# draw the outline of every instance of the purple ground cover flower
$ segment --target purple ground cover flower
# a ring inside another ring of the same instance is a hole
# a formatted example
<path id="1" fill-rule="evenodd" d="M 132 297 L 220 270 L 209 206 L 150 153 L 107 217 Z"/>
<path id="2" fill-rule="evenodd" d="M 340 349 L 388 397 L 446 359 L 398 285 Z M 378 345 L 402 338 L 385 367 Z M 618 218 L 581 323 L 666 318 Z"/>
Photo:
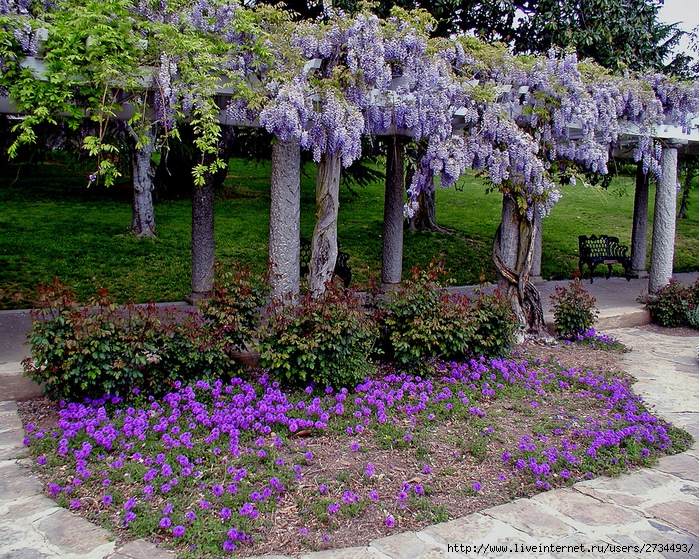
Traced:
<path id="1" fill-rule="evenodd" d="M 169 516 L 191 522 L 235 521 L 236 512 L 252 525 L 263 511 L 288 498 L 280 477 L 295 490 L 296 479 L 315 479 L 320 462 L 306 449 L 305 440 L 285 448 L 283 436 L 305 429 L 323 430 L 331 423 L 358 439 L 383 424 L 400 428 L 389 440 L 410 442 L 426 421 L 434 421 L 447 405 L 466 411 L 475 419 L 485 416 L 491 397 L 515 383 L 529 391 L 529 401 L 548 402 L 549 392 L 562 390 L 561 382 L 571 386 L 581 398 L 590 398 L 607 406 L 608 412 L 589 418 L 557 418 L 557 431 L 538 434 L 515 443 L 502 454 L 502 468 L 511 468 L 508 473 L 544 487 L 572 476 L 580 468 L 580 456 L 603 460 L 608 448 L 633 439 L 638 456 L 616 455 L 621 463 L 656 454 L 661 446 L 672 444 L 662 423 L 646 412 L 625 382 L 598 373 L 575 370 L 536 370 L 509 360 L 473 360 L 445 365 L 433 379 L 423 379 L 403 372 L 361 382 L 354 391 L 336 391 L 319 395 L 311 390 L 306 402 L 291 401 L 288 395 L 268 380 L 250 382 L 240 379 L 197 383 L 196 387 L 180 386 L 160 400 L 152 399 L 142 408 L 118 408 L 111 418 L 101 402 L 66 404 L 60 411 L 59 429 L 51 451 L 67 464 L 75 464 L 70 476 L 84 485 L 72 486 L 69 478 L 46 488 L 51 495 L 86 496 L 85 489 L 113 478 L 117 484 L 127 474 L 133 477 L 134 495 L 145 495 L 138 505 L 139 514 L 158 514 L 164 496 L 153 489 L 159 487 L 178 495 L 181 490 L 204 496 L 208 488 L 216 507 L 201 499 L 199 520 L 193 511 L 177 510 L 180 505 L 166 503 L 160 523 L 170 521 L 171 535 L 188 538 L 187 530 L 177 536 Z M 339 496 L 328 513 L 337 514 L 342 506 L 360 502 L 359 496 L 334 482 L 319 486 L 319 493 Z M 364 469 L 368 500 L 378 501 L 374 464 L 368 463 Z M 403 486 L 397 497 L 402 504 L 411 492 L 424 495 L 423 485 Z M 136 498 L 130 497 L 124 504 L 126 524 L 135 520 Z M 287 464 L 276 453 L 301 451 L 301 464 Z M 142 441 L 155 436 L 162 442 L 162 450 L 144 450 Z M 202 453 L 199 446 L 205 437 L 212 445 Z M 254 460 L 250 476 L 240 465 Z M 481 428 L 474 432 L 490 437 L 492 428 Z M 388 514 L 385 525 L 395 526 L 396 518 Z M 89 481 L 91 469 L 101 473 L 94 482 Z M 229 546 L 245 540 L 228 536 Z M 349 449 L 359 450 L 361 444 L 355 439 Z M 261 480 L 258 467 L 270 469 Z M 385 495 L 396 494 L 398 487 L 390 487 Z M 422 474 L 432 474 L 429 466 L 422 467 Z M 480 482 L 473 483 L 474 491 L 482 490 Z M 264 445 L 266 456 L 256 455 Z"/>
<path id="2" fill-rule="evenodd" d="M 177 537 L 181 537 L 185 534 L 185 530 L 184 526 L 180 525 L 175 525 L 172 529 L 173 536 Z"/>

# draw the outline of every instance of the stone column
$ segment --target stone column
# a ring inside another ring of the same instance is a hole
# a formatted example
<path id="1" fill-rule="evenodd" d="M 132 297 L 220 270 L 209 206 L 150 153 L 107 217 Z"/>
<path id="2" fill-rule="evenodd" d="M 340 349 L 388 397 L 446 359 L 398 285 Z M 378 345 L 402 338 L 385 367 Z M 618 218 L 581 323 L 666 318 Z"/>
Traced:
<path id="1" fill-rule="evenodd" d="M 404 142 L 403 138 L 395 136 L 388 141 L 385 187 L 384 213 L 382 247 L 382 284 L 387 287 L 393 286 L 401 282 L 402 274 L 404 215 L 403 209 L 405 188 L 404 175 Z"/>
<path id="2" fill-rule="evenodd" d="M 214 230 L 214 196 L 215 186 L 212 173 L 206 173 L 203 185 L 194 185 L 192 199 L 192 217 L 191 278 L 192 292 L 187 300 L 191 302 L 200 298 L 213 289 L 215 253 Z"/>
<path id="3" fill-rule="evenodd" d="M 672 276 L 673 266 L 676 216 L 677 178 L 677 168 L 678 148 L 681 144 L 677 142 L 666 142 L 663 147 L 661 158 L 662 175 L 657 185 L 655 202 L 649 283 L 649 293 L 655 293 L 669 283 Z"/>
<path id="4" fill-rule="evenodd" d="M 269 259 L 269 280 L 273 296 L 282 300 L 290 296 L 293 298 L 299 294 L 300 274 L 300 212 L 301 204 L 300 175 L 300 145 L 294 141 L 288 142 L 275 141 L 272 148 L 271 189 Z"/>
<path id="5" fill-rule="evenodd" d="M 633 226 L 631 244 L 631 276 L 638 278 L 648 278 L 648 273 L 646 269 L 647 251 L 648 207 L 648 199 L 649 179 L 648 174 L 643 172 L 643 163 L 638 161 L 636 175 L 633 222 Z"/>

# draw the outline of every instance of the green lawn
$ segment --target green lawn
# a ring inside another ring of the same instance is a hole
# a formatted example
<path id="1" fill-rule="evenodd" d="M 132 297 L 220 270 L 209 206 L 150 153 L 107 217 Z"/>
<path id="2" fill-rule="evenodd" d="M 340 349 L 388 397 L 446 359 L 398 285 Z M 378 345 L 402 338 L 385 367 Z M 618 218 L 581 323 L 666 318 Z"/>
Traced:
<path id="1" fill-rule="evenodd" d="M 58 277 L 75 290 L 81 299 L 87 299 L 100 287 L 108 288 L 119 301 L 180 300 L 189 292 L 190 208 L 189 200 L 166 200 L 156 203 L 157 240 L 138 240 L 125 234 L 131 217 L 129 190 L 113 186 L 112 190 L 88 189 L 81 169 L 40 163 L 19 173 L 15 167 L 5 168 L 0 177 L 0 308 L 21 308 L 33 306 L 35 287 Z M 458 189 L 437 191 L 437 216 L 440 224 L 453 230 L 452 234 L 420 232 L 405 235 L 404 270 L 425 265 L 434 257 L 442 258 L 457 284 L 472 284 L 495 279 L 490 255 L 492 239 L 498 223 L 501 201 L 499 194 L 486 194 L 482 182 L 472 175 L 459 180 Z M 623 176 L 616 178 L 609 190 L 567 186 L 563 188 L 563 198 L 544 223 L 543 277 L 557 279 L 570 278 L 577 265 L 577 235 L 603 233 L 618 235 L 624 244 L 630 243 L 633 201 L 633 178 Z M 267 262 L 269 194 L 269 165 L 234 161 L 216 205 L 216 234 L 217 258 L 224 262 L 244 262 L 263 273 Z M 340 244 L 350 255 L 356 285 L 361 287 L 380 275 L 383 184 L 342 190 L 339 223 Z M 699 270 L 699 193 L 695 190 L 687 219 L 678 223 L 675 271 Z M 314 165 L 306 165 L 302 179 L 302 232 L 310 238 L 314 223 Z"/>

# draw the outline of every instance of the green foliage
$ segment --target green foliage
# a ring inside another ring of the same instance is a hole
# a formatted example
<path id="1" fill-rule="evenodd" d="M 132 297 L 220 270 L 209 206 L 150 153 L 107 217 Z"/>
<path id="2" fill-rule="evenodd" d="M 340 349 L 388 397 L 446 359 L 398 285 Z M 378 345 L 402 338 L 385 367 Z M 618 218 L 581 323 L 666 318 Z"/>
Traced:
<path id="1" fill-rule="evenodd" d="M 76 400 L 85 397 L 95 398 L 107 394 L 129 396 L 135 388 L 149 394 L 162 394 L 171 389 L 175 381 L 219 377 L 228 373 L 233 365 L 226 351 L 227 345 L 220 339 L 209 335 L 208 325 L 198 314 L 167 309 L 162 312 L 153 304 L 143 305 L 128 304 L 119 306 L 107 299 L 107 292 L 103 290 L 86 306 L 77 305 L 73 294 L 56 279 L 52 285 L 40 288 L 41 308 L 32 312 L 33 326 L 29 337 L 33 356 L 24 361 L 25 373 L 38 383 L 44 383 L 44 391 L 52 397 Z"/>
<path id="2" fill-rule="evenodd" d="M 697 327 L 699 325 L 697 308 L 699 307 L 699 279 L 691 287 L 672 280 L 669 284 L 660 289 L 657 294 L 644 296 L 640 300 L 645 303 L 646 307 L 650 313 L 652 321 L 662 326 L 672 328 L 687 326 Z"/>
<path id="3" fill-rule="evenodd" d="M 514 342 L 514 334 L 517 328 L 517 322 L 510 303 L 498 289 L 492 294 L 481 294 L 472 302 L 470 321 L 475 327 L 469 343 L 469 352 L 474 355 L 483 355 L 489 357 L 498 357 L 506 355 L 510 350 Z"/>
<path id="4" fill-rule="evenodd" d="M 551 298 L 553 305 L 553 311 L 556 327 L 560 335 L 564 337 L 572 337 L 588 330 L 593 327 L 598 315 L 595 305 L 595 299 L 591 297 L 583 287 L 580 279 L 576 278 L 569 283 L 568 287 L 557 286 Z"/>
<path id="5" fill-rule="evenodd" d="M 305 386 L 313 382 L 321 386 L 345 387 L 354 386 L 374 369 L 370 359 L 377 334 L 377 328 L 370 314 L 362 309 L 357 295 L 334 284 L 328 284 L 325 294 L 315 299 L 308 294 L 295 301 L 278 302 L 273 304 L 266 324 L 261 327 L 259 348 L 261 365 L 269 368 L 271 376 L 291 385 Z"/>
<path id="6" fill-rule="evenodd" d="M 267 289 L 248 266 L 241 266 L 234 262 L 229 266 L 216 265 L 214 288 L 209 297 L 200 302 L 201 313 L 206 321 L 212 337 L 224 345 L 227 353 L 245 351 L 251 343 L 260 322 L 260 310 L 266 301 Z"/>
<path id="7" fill-rule="evenodd" d="M 378 320 L 381 324 L 381 344 L 387 356 L 403 366 L 416 366 L 426 359 L 437 357 L 448 360 L 457 360 L 469 355 L 497 356 L 507 352 L 512 344 L 515 322 L 509 304 L 498 295 L 480 295 L 475 302 L 462 295 L 449 293 L 440 286 L 437 280 L 443 270 L 433 262 L 426 270 L 413 270 L 411 279 L 404 281 L 397 290 L 387 295 L 380 304 L 377 312 Z"/>

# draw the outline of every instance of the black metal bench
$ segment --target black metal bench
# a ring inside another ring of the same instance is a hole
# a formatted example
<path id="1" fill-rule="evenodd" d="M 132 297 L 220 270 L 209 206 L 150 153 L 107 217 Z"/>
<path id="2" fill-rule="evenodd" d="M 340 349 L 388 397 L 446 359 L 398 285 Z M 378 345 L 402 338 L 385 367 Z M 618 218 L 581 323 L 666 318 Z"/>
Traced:
<path id="1" fill-rule="evenodd" d="M 339 277 L 343 282 L 345 288 L 349 287 L 352 277 L 352 273 L 351 268 L 348 263 L 350 257 L 348 253 L 338 250 L 338 254 L 333 273 L 333 276 Z M 300 271 L 302 276 L 307 275 L 310 270 L 310 264 L 312 247 L 311 242 L 307 239 L 301 237 L 300 250 Z"/>
<path id="2" fill-rule="evenodd" d="M 589 236 L 581 235 L 579 238 L 579 265 L 581 275 L 583 271 L 583 265 L 587 264 L 590 270 L 590 281 L 593 282 L 594 276 L 594 271 L 597 265 L 603 264 L 608 266 L 607 280 L 612 276 L 612 265 L 616 263 L 623 265 L 625 278 L 630 281 L 631 258 L 627 255 L 628 251 L 628 247 L 620 244 L 618 237 L 614 237 L 605 235 L 593 235 Z"/>

